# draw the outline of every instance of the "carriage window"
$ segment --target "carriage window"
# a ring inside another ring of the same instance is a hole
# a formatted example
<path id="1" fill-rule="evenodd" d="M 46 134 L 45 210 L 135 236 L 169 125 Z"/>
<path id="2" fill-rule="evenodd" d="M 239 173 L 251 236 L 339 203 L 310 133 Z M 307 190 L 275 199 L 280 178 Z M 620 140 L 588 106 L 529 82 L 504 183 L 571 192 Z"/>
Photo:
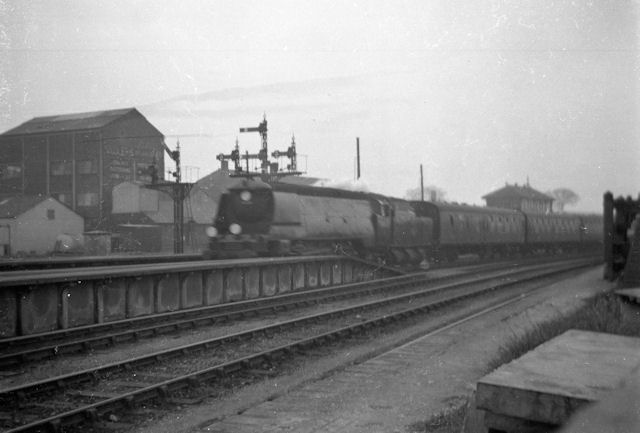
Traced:
<path id="1" fill-rule="evenodd" d="M 454 219 L 453 215 L 450 215 L 450 223 L 453 228 L 454 225 Z"/>

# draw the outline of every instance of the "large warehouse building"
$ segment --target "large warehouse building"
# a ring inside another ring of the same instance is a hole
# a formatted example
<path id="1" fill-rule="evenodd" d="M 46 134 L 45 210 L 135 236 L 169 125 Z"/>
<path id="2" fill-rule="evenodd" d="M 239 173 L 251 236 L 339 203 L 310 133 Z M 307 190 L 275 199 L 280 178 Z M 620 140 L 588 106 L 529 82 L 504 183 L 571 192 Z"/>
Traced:
<path id="1" fill-rule="evenodd" d="M 51 196 L 75 211 L 85 219 L 86 231 L 107 227 L 112 208 L 112 190 L 115 185 L 126 181 L 151 183 L 147 168 L 155 162 L 158 174 L 164 173 L 164 137 L 135 107 L 117 110 L 39 117 L 30 120 L 0 135 L 0 195 L 6 196 L 29 195 Z"/>

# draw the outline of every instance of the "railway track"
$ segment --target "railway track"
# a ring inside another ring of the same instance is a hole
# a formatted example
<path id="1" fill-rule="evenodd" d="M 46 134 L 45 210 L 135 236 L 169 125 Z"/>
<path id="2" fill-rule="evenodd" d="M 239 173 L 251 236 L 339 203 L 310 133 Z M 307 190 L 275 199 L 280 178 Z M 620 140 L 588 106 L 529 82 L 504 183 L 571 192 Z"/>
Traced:
<path id="1" fill-rule="evenodd" d="M 298 292 L 271 297 L 198 308 L 104 323 L 0 340 L 0 369 L 5 369 L 35 361 L 108 347 L 145 338 L 229 322 L 238 318 L 270 314 L 280 309 L 290 309 L 324 302 L 344 300 L 373 295 L 382 296 L 392 291 L 396 294 L 420 284 L 428 284 L 434 286 L 434 291 L 450 289 L 451 285 L 435 286 L 454 277 L 450 276 L 435 278 L 429 278 L 423 273 L 409 275 Z M 469 280 L 478 281 L 479 268 L 484 274 L 484 280 L 495 278 L 491 273 L 495 271 L 502 275 L 503 265 L 494 264 L 489 266 L 475 267 L 468 270 L 466 274 L 457 274 L 455 279 L 467 274 Z M 465 279 L 457 284 L 465 284 Z"/>
<path id="2" fill-rule="evenodd" d="M 278 363 L 296 354 L 345 338 L 444 307 L 469 298 L 593 264 L 587 261 L 573 261 L 568 264 L 550 265 L 507 272 L 478 280 L 450 283 L 447 288 L 423 288 L 425 281 L 417 283 L 419 288 L 401 293 L 308 315 L 151 354 L 100 367 L 7 389 L 0 392 L 0 404 L 6 431 L 13 432 L 52 429 L 94 421 L 124 410 L 131 410 L 149 400 L 196 399 L 211 393 L 213 387 L 223 386 L 226 379 L 244 371 L 260 375 L 277 374 Z M 390 287 L 404 283 L 400 277 L 384 283 Z"/>

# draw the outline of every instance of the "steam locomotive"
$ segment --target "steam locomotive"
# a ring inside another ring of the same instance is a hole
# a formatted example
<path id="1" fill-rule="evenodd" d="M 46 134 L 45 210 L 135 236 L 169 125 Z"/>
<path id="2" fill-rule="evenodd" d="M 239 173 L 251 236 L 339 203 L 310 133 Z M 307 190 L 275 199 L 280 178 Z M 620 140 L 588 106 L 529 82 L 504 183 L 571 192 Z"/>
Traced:
<path id="1" fill-rule="evenodd" d="M 546 214 L 530 214 L 515 210 L 444 203 L 409 201 L 377 194 L 329 188 L 277 183 L 268 184 L 258 180 L 245 179 L 239 184 L 231 188 L 222 196 L 214 224 L 206 229 L 210 246 L 203 254 L 205 258 L 230 258 L 338 252 L 352 253 L 368 259 L 380 259 L 392 264 L 419 263 L 423 261 L 455 260 L 460 254 L 476 254 L 480 256 L 526 254 L 543 251 L 548 253 L 582 249 L 596 249 L 602 246 L 602 217 L 598 215 Z"/>

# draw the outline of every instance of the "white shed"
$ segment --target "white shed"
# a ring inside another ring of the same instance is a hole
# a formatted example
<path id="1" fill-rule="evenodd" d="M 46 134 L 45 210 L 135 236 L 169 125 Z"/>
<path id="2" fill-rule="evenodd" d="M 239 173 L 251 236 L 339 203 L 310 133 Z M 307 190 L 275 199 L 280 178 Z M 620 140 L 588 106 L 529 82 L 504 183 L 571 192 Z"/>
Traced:
<path id="1" fill-rule="evenodd" d="M 61 234 L 66 234 L 74 236 L 81 236 L 84 230 L 84 219 L 72 210 L 53 198 L 41 196 L 17 196 L 6 198 L 0 198 L 0 256 L 9 256 L 37 254 L 45 254 L 53 251 L 57 236 Z"/>

